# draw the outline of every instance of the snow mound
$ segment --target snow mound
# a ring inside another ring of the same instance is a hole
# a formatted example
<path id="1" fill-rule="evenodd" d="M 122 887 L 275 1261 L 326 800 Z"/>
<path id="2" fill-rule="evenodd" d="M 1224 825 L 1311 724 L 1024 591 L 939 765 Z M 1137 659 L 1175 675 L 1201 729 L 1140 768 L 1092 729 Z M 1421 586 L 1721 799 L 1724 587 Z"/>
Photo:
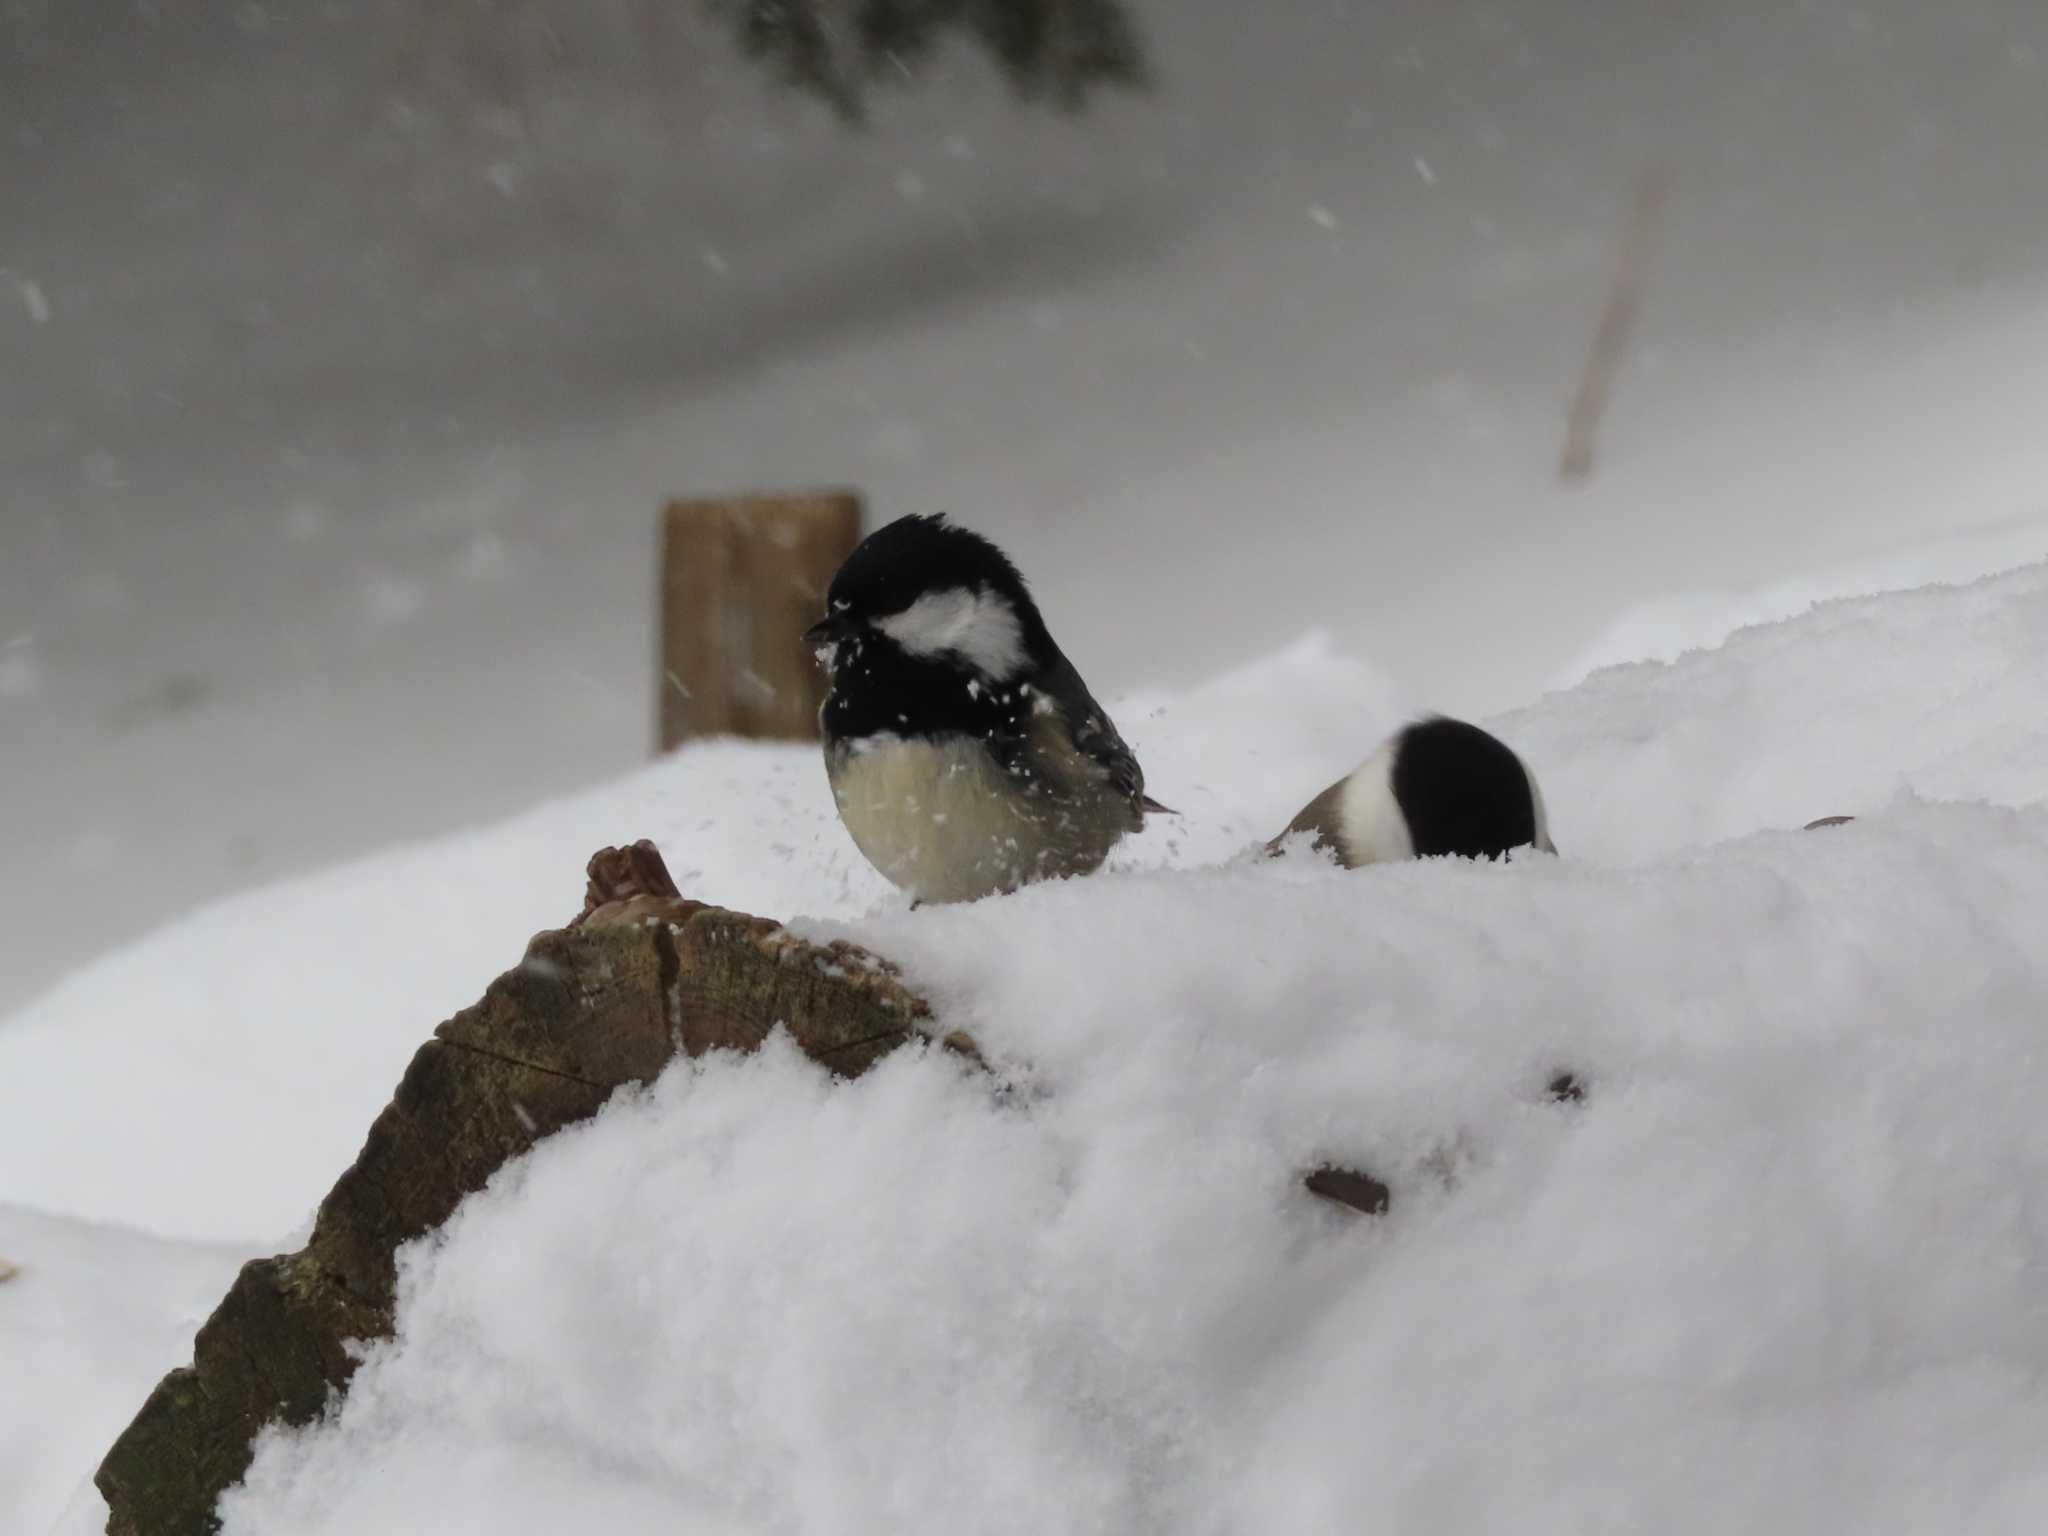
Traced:
<path id="1" fill-rule="evenodd" d="M 840 872 L 800 929 L 870 943 L 1027 1086 L 1004 1100 L 948 1053 L 900 1053 L 854 1084 L 835 1083 L 787 1047 L 681 1065 L 510 1168 L 402 1261 L 399 1325 L 324 1424 L 266 1436 L 247 1483 L 222 1502 L 228 1533 L 645 1531 L 988 1532 L 2040 1530 L 2048 1514 L 2037 1449 L 2048 1429 L 2048 1049 L 2048 740 L 2048 569 L 1829 607 L 1672 664 L 1619 668 L 1500 723 L 1543 773 L 1567 858 L 1336 870 L 1314 859 L 1254 860 L 1243 846 L 1371 741 L 1383 720 L 1342 746 L 1285 731 L 1306 674 L 1370 712 L 1372 685 L 1311 646 L 1176 704 L 1126 711 L 1163 792 L 1194 796 L 1181 847 L 1141 843 L 1118 871 L 968 907 L 907 911 L 865 889 L 824 828 L 787 861 Z M 1299 1173 L 1326 1158 L 1371 1169 L 1395 1187 L 1391 1214 L 1364 1220 L 1306 1196 Z M 1551 1103 L 1543 1085 L 1560 1068 L 1589 1084 L 1583 1104 Z M 1863 817 L 1821 834 L 1786 828 L 1836 809 Z M 680 838 L 673 861 L 704 867 L 710 842 Z M 734 817 L 762 790 L 736 775 Z M 703 774 L 719 748 L 663 770 Z"/>
<path id="2" fill-rule="evenodd" d="M 855 1084 L 836 1084 L 788 1048 L 680 1067 L 513 1167 L 405 1260 L 397 1340 L 378 1347 L 330 1424 L 267 1438 L 246 1487 L 225 1501 L 228 1533 L 602 1529 L 935 1532 L 2039 1529 L 2048 1509 L 2037 1449 L 2048 1429 L 2048 1127 L 2041 1009 L 2048 998 L 2048 811 L 1920 804 L 1832 833 L 1767 832 L 1646 869 L 1428 863 L 1351 876 L 1310 861 L 1112 877 L 970 909 L 882 916 L 843 929 L 904 960 L 913 979 L 1033 1086 L 1009 1105 L 946 1053 L 901 1054 Z M 1324 1157 L 1365 1166 L 1394 1183 L 1393 1215 L 1372 1222 L 1319 1206 L 1295 1181 Z M 1590 1083 L 1583 1106 L 1550 1104 L 1541 1085 L 1562 1065 Z"/>
<path id="3" fill-rule="evenodd" d="M 1687 651 L 1718 645 L 1738 629 L 1793 617 L 1821 602 L 1847 597 L 1903 591 L 1936 583 L 1957 584 L 2035 563 L 2048 556 L 2048 524 L 2036 516 L 1911 541 L 1879 555 L 1844 566 L 1802 574 L 1759 587 L 1678 594 L 1636 604 L 1618 615 L 1556 675 L 1557 685 L 1570 686 L 1602 667 L 1639 661 L 1674 659 Z"/>
<path id="4" fill-rule="evenodd" d="M 1112 872 L 969 907 L 905 911 L 846 844 L 810 751 L 714 743 L 519 821 L 224 904 L 73 978 L 0 1031 L 0 1198 L 182 1234 L 266 1243 L 300 1219 L 354 1150 L 418 1039 L 563 910 L 590 847 L 651 832 L 687 887 L 882 951 L 1028 1088 L 1004 1104 L 949 1056 L 902 1054 L 855 1084 L 834 1084 L 788 1049 L 681 1067 L 515 1166 L 404 1259 L 400 1322 L 329 1423 L 267 1439 L 247 1484 L 223 1504 L 230 1532 L 653 1530 L 1397 1530 L 2040 1529 L 2048 1509 L 2035 1451 L 2048 1424 L 2048 1142 L 2041 1024 L 2048 991 L 2048 566 L 1970 584 L 1831 604 L 1667 664 L 1617 667 L 1495 724 L 1537 767 L 1566 857 L 1481 866 L 1441 861 L 1352 872 L 1247 851 L 1404 716 L 1385 684 L 1314 639 L 1188 695 L 1118 705 L 1159 792 L 1186 814 L 1123 849 Z M 1323 1159 L 1364 1166 L 1395 1186 L 1392 1214 L 1364 1221 L 1307 1197 L 1298 1175 Z M 1578 1107 L 1543 1093 L 1560 1068 L 1590 1084 Z M 1837 810 L 1861 819 L 1823 834 L 1787 829 Z"/>
<path id="5" fill-rule="evenodd" d="M 2048 793 L 2048 568 L 2040 564 L 1960 586 L 1939 586 L 1822 604 L 1796 619 L 1741 629 L 1715 650 L 1602 670 L 1572 689 L 1490 722 L 1526 755 L 1542 782 L 1560 848 L 1574 855 L 1640 863 L 1768 826 L 1797 826 L 1822 814 L 1872 813 L 1911 797 L 2024 806 Z"/>

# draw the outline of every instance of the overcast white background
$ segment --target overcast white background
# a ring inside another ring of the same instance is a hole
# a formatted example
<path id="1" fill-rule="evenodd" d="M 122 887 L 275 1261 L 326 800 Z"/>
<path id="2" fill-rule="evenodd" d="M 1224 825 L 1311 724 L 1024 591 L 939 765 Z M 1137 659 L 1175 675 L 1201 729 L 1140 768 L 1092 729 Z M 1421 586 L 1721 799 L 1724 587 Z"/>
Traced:
<path id="1" fill-rule="evenodd" d="M 440 44 L 408 50 L 403 7 L 351 3 L 153 7 L 126 0 L 17 0 L 0 10 L 0 1008 L 20 1002 L 74 965 L 208 899 L 353 854 L 499 815 L 619 773 L 649 749 L 653 508 L 669 494 L 852 483 L 877 515 L 946 508 L 1010 545 L 1097 690 L 1187 682 L 1321 626 L 1422 700 L 1476 713 L 1529 701 L 1643 603 L 1881 562 L 1887 549 L 1992 523 L 2016 558 L 2048 501 L 2047 14 L 2026 0 L 1512 4 L 1142 3 L 1159 84 L 1074 121 L 1017 107 L 978 59 L 956 57 L 923 90 L 883 95 L 864 134 L 765 86 L 701 28 L 650 51 L 618 5 L 541 6 L 572 47 L 564 65 L 503 58 L 487 90 Z M 1589 486 L 1556 482 L 1562 427 L 1634 178 L 1660 158 L 1675 176 L 1665 235 Z"/>

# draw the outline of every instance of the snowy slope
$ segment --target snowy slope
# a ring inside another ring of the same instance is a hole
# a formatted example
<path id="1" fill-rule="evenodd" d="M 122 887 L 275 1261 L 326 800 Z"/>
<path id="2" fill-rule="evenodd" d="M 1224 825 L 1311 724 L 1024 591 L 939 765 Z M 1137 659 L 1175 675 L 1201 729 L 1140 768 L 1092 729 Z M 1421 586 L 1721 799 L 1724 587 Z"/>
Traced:
<path id="1" fill-rule="evenodd" d="M 1689 650 L 1717 645 L 1740 628 L 1796 616 L 1817 603 L 1843 597 L 1901 591 L 1933 583 L 1954 584 L 2034 562 L 2048 553 L 2048 523 L 2038 518 L 2020 518 L 1874 552 L 1843 566 L 1809 572 L 1743 590 L 1706 590 L 1649 599 L 1623 612 L 1552 680 L 1553 687 L 1569 687 L 1599 668 L 1644 660 L 1670 660 Z"/>
<path id="2" fill-rule="evenodd" d="M 1241 855 L 1403 714 L 1387 685 L 1314 640 L 1186 694 L 1125 701 L 1117 715 L 1184 824 L 1132 844 L 1107 874 L 969 907 L 907 911 L 857 863 L 808 752 L 715 745 L 510 824 L 227 902 L 80 976 L 0 1030 L 0 1200 L 255 1244 L 283 1237 L 335 1175 L 420 1035 L 573 903 L 578 862 L 595 842 L 653 834 L 686 888 L 882 951 L 1034 1091 L 1003 1107 L 951 1060 L 904 1055 L 855 1085 L 833 1085 L 787 1051 L 678 1069 L 508 1171 L 406 1260 L 399 1339 L 377 1349 L 333 1423 L 270 1441 L 228 1509 L 230 1532 L 779 1531 L 1635 1531 L 2032 1531 L 2048 1519 L 2037 1449 L 2048 1422 L 2048 1143 L 2041 1025 L 2048 988 L 2048 565 L 1966 585 L 1833 603 L 1676 661 L 1619 667 L 1494 722 L 1536 765 L 1564 856 L 1491 867 L 1439 862 L 1355 872 Z M 1326 1157 L 1368 1165 L 1396 1186 L 1389 1218 L 1359 1223 L 1300 1194 L 1297 1171 Z M 1582 1106 L 1547 1103 L 1541 1085 L 1562 1066 L 1591 1084 Z M 1824 834 L 1790 829 L 1839 810 L 1862 819 Z"/>

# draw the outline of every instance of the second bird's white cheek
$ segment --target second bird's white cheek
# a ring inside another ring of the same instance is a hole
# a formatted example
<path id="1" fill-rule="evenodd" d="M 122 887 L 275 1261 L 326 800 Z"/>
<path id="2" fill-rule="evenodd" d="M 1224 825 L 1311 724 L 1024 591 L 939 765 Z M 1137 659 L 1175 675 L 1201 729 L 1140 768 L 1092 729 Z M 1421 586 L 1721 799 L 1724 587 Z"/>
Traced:
<path id="1" fill-rule="evenodd" d="M 1349 861 L 1358 864 L 1405 860 L 1414 857 L 1414 846 L 1405 815 L 1394 793 L 1393 774 L 1399 737 L 1381 747 L 1345 780 L 1339 806 L 1341 835 Z"/>

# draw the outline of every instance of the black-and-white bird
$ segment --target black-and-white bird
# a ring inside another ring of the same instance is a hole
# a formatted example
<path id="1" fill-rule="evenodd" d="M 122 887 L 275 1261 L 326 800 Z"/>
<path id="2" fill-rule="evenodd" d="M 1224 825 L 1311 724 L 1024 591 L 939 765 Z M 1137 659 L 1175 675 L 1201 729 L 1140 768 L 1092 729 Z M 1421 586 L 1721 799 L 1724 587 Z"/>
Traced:
<path id="1" fill-rule="evenodd" d="M 1018 570 L 994 543 L 937 515 L 913 515 L 888 524 L 861 542 L 830 583 L 827 616 L 807 632 L 828 672 L 828 693 L 821 711 L 826 767 L 841 819 L 864 855 L 892 882 L 920 902 L 968 901 L 1042 879 L 1083 874 L 1098 867 L 1116 841 L 1161 807 L 1146 796 L 1139 762 L 1051 636 Z"/>
<path id="2" fill-rule="evenodd" d="M 1289 834 L 1311 833 L 1313 846 L 1330 850 L 1344 867 L 1429 856 L 1500 857 L 1528 845 L 1554 854 L 1542 797 L 1534 776 L 1507 744 L 1474 725 L 1443 717 L 1431 717 L 1410 724 L 1388 739 L 1359 767 L 1314 798 L 1267 847 L 1276 853 Z"/>

